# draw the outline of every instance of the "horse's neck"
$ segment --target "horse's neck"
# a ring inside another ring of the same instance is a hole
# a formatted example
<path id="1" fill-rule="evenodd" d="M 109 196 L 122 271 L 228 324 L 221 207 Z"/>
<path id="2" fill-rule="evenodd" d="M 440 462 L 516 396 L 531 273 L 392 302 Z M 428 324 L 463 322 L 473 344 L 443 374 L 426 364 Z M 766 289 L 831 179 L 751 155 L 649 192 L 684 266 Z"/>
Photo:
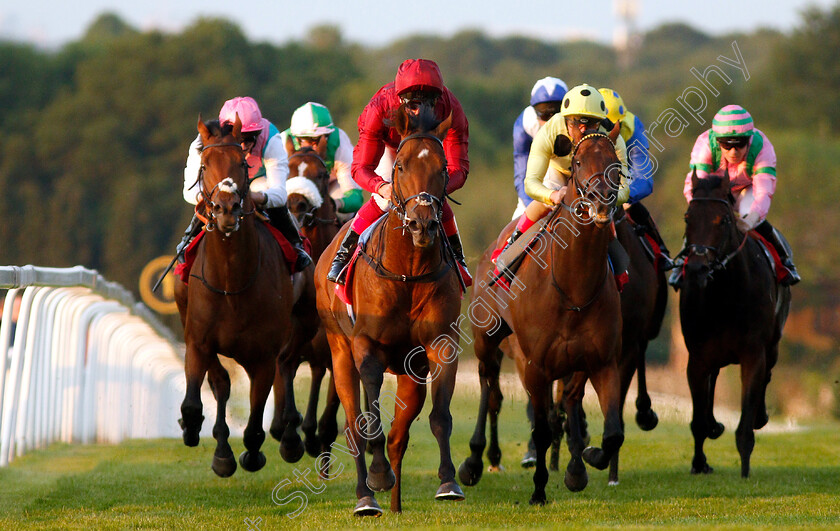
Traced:
<path id="1" fill-rule="evenodd" d="M 421 275 L 433 271 L 439 266 L 442 259 L 440 249 L 441 243 L 439 233 L 435 238 L 434 244 L 425 249 L 418 249 L 413 245 L 412 236 L 407 228 L 403 229 L 402 224 L 394 210 L 389 212 L 381 233 L 380 248 L 384 249 L 381 255 L 381 263 L 385 268 L 394 273 L 409 276 Z"/>
<path id="2" fill-rule="evenodd" d="M 555 241 L 552 242 L 552 270 L 556 282 L 570 295 L 579 292 L 590 292 L 594 288 L 590 285 L 602 283 L 607 265 L 607 251 L 612 235 L 609 227 L 599 228 L 592 223 L 585 225 L 575 222 L 574 216 L 564 211 L 559 215 L 552 235 Z"/>
<path id="3" fill-rule="evenodd" d="M 239 275 L 242 271 L 249 272 L 258 257 L 259 236 L 255 222 L 252 216 L 242 220 L 239 229 L 227 237 L 217 229 L 205 235 L 205 260 L 204 269 L 208 276 L 213 275 L 223 276 L 232 275 Z"/>

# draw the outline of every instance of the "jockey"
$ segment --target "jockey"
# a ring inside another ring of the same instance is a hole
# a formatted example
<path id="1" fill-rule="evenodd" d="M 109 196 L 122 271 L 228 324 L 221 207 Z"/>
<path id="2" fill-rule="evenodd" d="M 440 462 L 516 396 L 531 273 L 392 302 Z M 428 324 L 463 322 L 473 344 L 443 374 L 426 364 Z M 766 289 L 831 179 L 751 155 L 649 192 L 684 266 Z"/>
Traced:
<path id="1" fill-rule="evenodd" d="M 328 186 L 328 192 L 335 202 L 338 214 L 344 214 L 345 221 L 358 211 L 364 201 L 362 190 L 351 177 L 351 168 L 354 146 L 346 132 L 334 125 L 330 112 L 323 104 L 308 102 L 294 111 L 291 120 L 290 128 L 280 134 L 289 156 L 302 148 L 311 147 L 322 156 L 330 175 Z"/>
<path id="2" fill-rule="evenodd" d="M 598 90 L 604 98 L 608 113 L 607 118 L 614 124 L 620 124 L 620 134 L 626 145 L 630 172 L 629 199 L 623 206 L 634 222 L 644 229 L 646 233 L 650 235 L 659 247 L 665 262 L 670 265 L 669 252 L 649 212 L 640 201 L 652 193 L 653 187 L 652 162 L 649 157 L 649 143 L 645 134 L 645 128 L 639 117 L 627 110 L 622 98 L 615 90 L 608 88 L 602 88 Z"/>
<path id="3" fill-rule="evenodd" d="M 400 105 L 425 102 L 433 105 L 438 118 L 445 119 L 452 114 L 452 123 L 443 141 L 449 177 L 446 193 L 451 193 L 463 186 L 469 169 L 468 150 L 468 122 L 459 102 L 444 84 L 437 63 L 426 59 L 408 59 L 400 65 L 394 81 L 381 87 L 363 110 L 358 120 L 359 139 L 354 151 L 352 173 L 354 180 L 372 195 L 371 199 L 360 209 L 341 243 L 327 277 L 330 281 L 343 284 L 344 278 L 342 272 L 349 261 L 361 233 L 388 210 L 391 193 L 391 173 L 393 160 L 401 139 L 394 128 L 385 122 Z M 453 212 L 443 197 L 442 223 L 445 233 L 463 273 L 468 274 L 461 243 Z"/>
<path id="4" fill-rule="evenodd" d="M 252 189 L 249 194 L 256 207 L 265 209 L 271 224 L 281 232 L 294 248 L 297 254 L 297 259 L 294 269 L 299 271 L 311 264 L 312 260 L 303 248 L 302 241 L 296 225 L 286 206 L 286 195 L 285 185 L 288 174 L 288 158 L 278 130 L 273 124 L 263 117 L 257 103 L 251 97 L 237 97 L 225 102 L 219 114 L 219 121 L 221 125 L 235 122 L 237 114 L 242 124 L 242 148 L 246 155 L 251 180 L 264 176 L 267 186 L 261 191 Z M 192 190 L 198 181 L 201 164 L 202 139 L 200 135 L 191 143 L 184 173 L 183 197 L 188 203 L 195 204 L 202 200 L 201 191 Z M 198 218 L 194 216 L 177 250 L 181 252 L 200 229 Z"/>
<path id="5" fill-rule="evenodd" d="M 503 249 L 507 249 L 514 241 L 544 216 L 556 205 L 562 202 L 566 192 L 566 180 L 571 174 L 571 152 L 560 157 L 554 153 L 555 140 L 562 135 L 570 139 L 573 145 L 577 145 L 586 134 L 596 131 L 607 134 L 609 130 L 604 127 L 604 121 L 607 117 L 606 106 L 603 96 L 592 86 L 584 84 L 570 89 L 564 97 L 560 113 L 553 116 L 537 134 L 534 138 L 527 164 L 525 183 L 525 191 L 534 200 L 528 205 Z M 620 205 L 627 201 L 629 194 L 629 188 L 627 178 L 627 156 L 625 142 L 619 134 L 615 144 L 615 150 L 622 167 L 616 205 Z"/>
<path id="6" fill-rule="evenodd" d="M 780 281 L 784 285 L 793 285 L 801 280 L 792 260 L 792 250 L 783 235 L 766 220 L 776 185 L 776 157 L 774 148 L 764 133 L 755 127 L 752 117 L 743 107 L 736 105 L 726 105 L 714 116 L 711 129 L 704 132 L 697 138 L 691 153 L 690 170 L 686 177 L 683 194 L 688 202 L 692 199 L 692 175 L 695 170 L 699 179 L 712 175 L 728 175 L 731 189 L 740 218 L 735 221 L 742 232 L 754 230 L 771 243 L 778 253 L 783 264 L 788 270 L 787 275 Z M 675 270 L 669 281 L 675 288 L 680 285 L 681 268 Z"/>
<path id="7" fill-rule="evenodd" d="M 519 217 L 532 200 L 525 191 L 524 184 L 528 157 L 534 136 L 553 115 L 560 111 L 560 105 L 568 89 L 564 81 L 550 76 L 537 81 L 531 90 L 530 105 L 523 110 L 517 118 L 513 127 L 514 184 L 518 197 L 518 205 L 511 219 Z"/>

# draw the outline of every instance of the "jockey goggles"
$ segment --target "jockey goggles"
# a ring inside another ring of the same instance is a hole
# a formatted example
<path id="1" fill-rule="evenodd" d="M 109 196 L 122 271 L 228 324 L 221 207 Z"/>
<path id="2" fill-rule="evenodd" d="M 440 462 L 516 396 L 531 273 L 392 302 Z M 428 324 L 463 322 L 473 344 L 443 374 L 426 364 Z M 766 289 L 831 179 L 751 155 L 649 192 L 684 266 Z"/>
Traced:
<path id="1" fill-rule="evenodd" d="M 256 131 L 242 132 L 242 143 L 256 143 L 258 137 L 260 136 L 261 130 Z"/>
<path id="2" fill-rule="evenodd" d="M 748 143 L 749 139 L 746 137 L 729 137 L 727 138 L 718 138 L 718 142 L 721 148 L 726 150 L 733 149 L 739 149 L 745 147 Z"/>
<path id="3" fill-rule="evenodd" d="M 400 99 L 403 105 L 408 109 L 414 111 L 418 110 L 421 105 L 425 104 L 431 107 L 434 107 L 440 95 L 439 93 L 428 91 L 409 91 L 400 95 Z"/>
<path id="4" fill-rule="evenodd" d="M 542 121 L 547 121 L 561 110 L 561 102 L 545 102 L 534 105 L 534 109 L 538 118 Z"/>

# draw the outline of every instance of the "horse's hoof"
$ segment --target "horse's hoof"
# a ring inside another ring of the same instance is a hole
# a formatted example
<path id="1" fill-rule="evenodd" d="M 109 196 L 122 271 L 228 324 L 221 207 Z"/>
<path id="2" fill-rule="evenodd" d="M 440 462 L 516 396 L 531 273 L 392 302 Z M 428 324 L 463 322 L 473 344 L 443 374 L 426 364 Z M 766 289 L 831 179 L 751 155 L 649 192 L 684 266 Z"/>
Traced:
<path id="1" fill-rule="evenodd" d="M 534 467 L 536 464 L 537 459 L 535 450 L 531 450 L 529 449 L 524 456 L 520 462 L 521 467 L 526 469 Z"/>
<path id="2" fill-rule="evenodd" d="M 588 484 L 588 474 L 585 469 L 581 472 L 583 473 L 575 474 L 567 469 L 565 474 L 564 481 L 565 486 L 572 492 L 579 492 L 586 488 Z"/>
<path id="3" fill-rule="evenodd" d="M 386 472 L 369 472 L 366 481 L 368 487 L 375 492 L 382 492 L 391 490 L 397 482 L 393 471 L 389 466 Z"/>
<path id="4" fill-rule="evenodd" d="M 460 465 L 458 472 L 458 477 L 461 483 L 467 486 L 473 486 L 477 484 L 481 477 L 483 472 L 483 463 L 481 459 L 474 459 L 470 456 Z"/>
<path id="5" fill-rule="evenodd" d="M 360 498 L 353 511 L 355 516 L 363 517 L 367 516 L 378 517 L 382 515 L 383 511 L 373 496 L 366 496 L 364 497 Z"/>
<path id="6" fill-rule="evenodd" d="M 698 466 L 692 466 L 691 471 L 691 475 L 702 474 L 709 474 L 713 473 L 714 469 L 706 463 L 702 464 L 704 465 Z"/>
<path id="7" fill-rule="evenodd" d="M 313 458 L 318 457 L 321 453 L 321 444 L 320 440 L 317 435 L 307 435 L 305 439 L 305 450 L 308 455 Z"/>
<path id="8" fill-rule="evenodd" d="M 272 438 L 281 443 L 283 437 L 284 429 L 278 425 L 276 427 L 273 422 L 269 430 L 269 432 Z"/>
<path id="9" fill-rule="evenodd" d="M 178 424 L 182 429 L 182 433 L 184 444 L 189 447 L 194 447 L 198 445 L 200 440 L 199 430 L 187 428 L 186 424 L 182 418 L 178 420 Z"/>
<path id="10" fill-rule="evenodd" d="M 637 424 L 640 429 L 644 431 L 650 431 L 654 429 L 658 424 L 658 415 L 651 409 L 644 411 L 637 411 L 635 418 Z"/>
<path id="11" fill-rule="evenodd" d="M 605 470 L 609 464 L 609 458 L 607 458 L 605 453 L 601 448 L 590 446 L 584 449 L 582 453 L 582 457 L 584 461 L 598 470 Z"/>
<path id="12" fill-rule="evenodd" d="M 435 495 L 435 500 L 450 501 L 462 501 L 465 499 L 465 495 L 459 486 L 455 481 L 452 481 L 441 484 Z"/>
<path id="13" fill-rule="evenodd" d="M 708 438 L 713 440 L 718 438 L 724 433 L 725 429 L 724 425 L 719 422 L 714 422 L 710 428 Z"/>
<path id="14" fill-rule="evenodd" d="M 290 444 L 281 442 L 280 447 L 280 454 L 284 461 L 288 463 L 296 463 L 303 457 L 305 450 L 303 442 L 298 437 L 297 444 Z"/>
<path id="15" fill-rule="evenodd" d="M 232 455 L 225 457 L 221 457 L 214 455 L 212 466 L 212 470 L 220 477 L 226 478 L 232 476 L 235 472 L 237 467 L 236 460 Z"/>
<path id="16" fill-rule="evenodd" d="M 266 463 L 266 458 L 263 452 L 259 451 L 255 452 L 244 451 L 239 458 L 239 463 L 246 471 L 255 472 L 264 467 Z"/>
<path id="17" fill-rule="evenodd" d="M 544 492 L 540 494 L 538 494 L 535 492 L 530 499 L 529 502 L 530 505 L 535 505 L 544 506 L 547 500 Z"/>

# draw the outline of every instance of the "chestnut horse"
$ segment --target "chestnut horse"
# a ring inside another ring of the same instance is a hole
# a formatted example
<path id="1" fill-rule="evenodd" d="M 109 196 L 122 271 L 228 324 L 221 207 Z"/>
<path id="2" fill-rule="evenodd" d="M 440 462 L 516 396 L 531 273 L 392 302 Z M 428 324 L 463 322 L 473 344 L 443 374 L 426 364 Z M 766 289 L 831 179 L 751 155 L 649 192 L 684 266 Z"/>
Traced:
<path id="1" fill-rule="evenodd" d="M 693 405 L 691 429 L 695 444 L 691 472 L 707 474 L 713 471 L 703 451 L 705 438 L 717 439 L 723 432 L 725 427 L 715 420 L 713 412 L 715 384 L 720 368 L 732 364 L 741 365 L 741 417 L 736 432 L 736 444 L 741 460 L 741 477 L 749 477 L 750 457 L 755 444 L 754 430 L 762 428 L 768 421 L 765 400 L 766 387 L 771 377 L 771 370 L 778 358 L 778 345 L 788 313 L 791 299 L 790 287 L 779 285 L 758 241 L 738 230 L 728 176 L 698 179 L 695 172 L 692 178 L 693 197 L 686 212 L 685 249 L 680 253 L 684 258 L 684 279 L 680 291 L 680 314 L 682 331 L 689 354 L 687 374 Z"/>
<path id="2" fill-rule="evenodd" d="M 338 232 L 339 225 L 335 203 L 328 194 L 329 173 L 325 162 L 315 150 L 306 147 L 289 155 L 289 173 L 287 206 L 298 222 L 301 232 L 312 244 L 311 257 L 316 261 Z M 332 370 L 331 354 L 324 329 L 319 320 L 318 332 L 311 342 L 303 347 L 301 361 L 307 361 L 310 367 L 311 382 L 307 408 L 301 426 L 305 439 L 305 450 L 312 458 L 330 452 L 330 445 L 335 441 L 338 431 L 336 418 L 340 403 L 334 384 L 334 379 L 330 376 L 325 408 L 319 422 L 317 412 L 321 385 L 328 369 Z M 282 413 L 285 408 L 285 395 L 282 391 L 285 385 L 285 374 L 278 371 L 274 382 L 275 414 L 270 431 L 274 438 L 280 440 L 285 429 L 282 423 Z M 329 469 L 322 469 L 318 471 L 324 477 Z"/>
<path id="3" fill-rule="evenodd" d="M 453 427 L 449 409 L 457 370 L 458 337 L 450 326 L 459 318 L 460 298 L 457 266 L 445 256 L 440 214 L 448 177 L 441 139 L 449 128 L 450 118 L 439 124 L 430 109 L 423 104 L 416 115 L 401 106 L 393 115 L 393 126 L 402 138 L 393 165 L 392 207 L 384 221 L 374 228 L 354 273 L 351 295 L 355 321 L 348 314 L 347 306 L 336 296 L 335 285 L 325 278 L 341 238 L 336 238 L 320 259 L 316 269 L 317 304 L 331 348 L 336 387 L 347 417 L 347 444 L 355 459 L 357 477 L 355 514 L 379 516 L 381 511 L 373 492 L 392 489 L 390 511 L 401 512 L 401 464 L 408 445 L 410 425 L 424 407 L 427 377 L 430 373 L 433 405 L 429 420 L 440 451 L 438 475 L 441 484 L 435 496 L 439 500 L 463 500 L 463 494 L 455 479 L 455 469 L 450 456 L 449 438 Z M 396 395 L 381 390 L 385 371 L 397 375 Z M 362 414 L 359 386 L 360 379 L 370 404 L 370 410 Z M 383 415 L 393 420 L 387 442 L 387 459 L 382 422 Z M 396 402 L 394 417 L 385 412 L 381 400 Z M 372 448 L 372 462 L 368 471 L 365 454 L 368 442 Z"/>
<path id="4" fill-rule="evenodd" d="M 244 433 L 245 450 L 238 461 L 247 471 L 256 471 L 264 466 L 266 459 L 260 449 L 266 437 L 262 425 L 265 404 L 277 369 L 287 371 L 296 346 L 314 333 L 303 321 L 293 319 L 293 286 L 281 249 L 265 225 L 255 219 L 255 207 L 250 198 L 248 168 L 241 145 L 241 124 L 237 116 L 236 124 L 222 126 L 216 121 L 204 123 L 199 119 L 197 127 L 202 140 L 201 169 L 198 180 L 203 200 L 203 211 L 197 212 L 207 219 L 205 233 L 199 244 L 189 283 L 176 282 L 175 296 L 184 329 L 185 351 L 186 395 L 181 407 L 183 438 L 186 445 L 196 447 L 203 418 L 200 389 L 206 374 L 217 402 L 217 412 L 213 435 L 217 442 L 212 467 L 217 476 L 228 477 L 235 472 L 237 465 L 228 441 L 230 431 L 225 420 L 227 401 L 230 395 L 230 377 L 217 358 L 219 354 L 232 358 L 244 368 L 251 381 L 249 418 Z M 281 455 L 294 462 L 302 456 L 303 445 L 291 421 L 281 443 Z M 304 316 L 314 312 L 314 293 L 299 298 L 294 311 Z M 286 402 L 292 406 L 283 413 L 290 419 L 300 415 L 294 409 L 293 387 L 286 385 Z M 311 292 L 311 271 L 310 267 L 308 284 Z"/>
<path id="5" fill-rule="evenodd" d="M 566 136 L 559 136 L 554 150 L 560 155 L 572 153 L 572 170 L 563 204 L 556 206 L 538 243 L 541 250 L 527 253 L 509 291 L 481 280 L 474 291 L 470 311 L 481 384 L 481 395 L 475 431 L 470 441 L 471 454 L 459 468 L 459 478 L 467 485 L 476 485 L 483 471 L 482 454 L 486 445 L 485 426 L 490 398 L 499 398 L 500 341 L 511 335 L 517 369 L 534 409 L 534 439 L 537 457 L 531 504 L 545 504 L 545 487 L 548 481 L 545 454 L 552 437 L 549 421 L 552 382 L 582 371 L 593 383 L 605 418 L 602 448 L 584 447 L 579 403 L 567 404 L 570 457 L 564 482 L 571 491 L 583 490 L 588 481 L 584 460 L 599 469 L 605 469 L 624 440 L 621 416 L 621 388 L 617 360 L 620 352 L 622 323 L 620 298 L 607 263 L 607 247 L 612 238 L 611 217 L 616 198 L 615 187 L 618 164 L 612 137 L 602 133 L 589 133 L 574 147 Z M 492 277 L 491 252 L 505 241 L 502 235 L 481 257 L 477 278 Z"/>

